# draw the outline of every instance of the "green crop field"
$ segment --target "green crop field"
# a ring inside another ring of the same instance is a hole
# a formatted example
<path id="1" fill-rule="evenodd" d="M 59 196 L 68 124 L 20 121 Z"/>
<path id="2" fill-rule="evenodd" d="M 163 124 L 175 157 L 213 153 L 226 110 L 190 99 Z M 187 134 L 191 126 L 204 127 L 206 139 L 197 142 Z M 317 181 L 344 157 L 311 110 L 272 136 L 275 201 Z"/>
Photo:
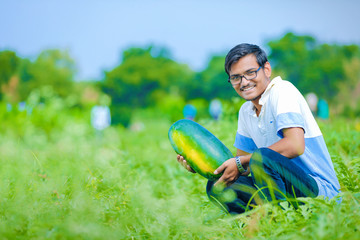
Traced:
<path id="1" fill-rule="evenodd" d="M 0 239 L 249 239 L 360 239 L 360 120 L 333 119 L 327 122 L 319 122 L 330 152 L 342 189 L 342 204 L 337 204 L 334 200 L 312 199 L 302 199 L 305 204 L 296 209 L 286 202 L 281 203 L 282 208 L 276 204 L 267 203 L 242 215 L 232 216 L 225 213 L 209 202 L 205 191 L 206 179 L 198 175 L 189 173 L 176 162 L 176 156 L 167 138 L 167 133 L 172 122 L 164 117 L 154 117 L 145 113 L 139 114 L 132 122 L 137 123 L 128 129 L 121 127 L 110 127 L 101 134 L 95 133 L 90 125 L 89 112 L 70 110 L 55 101 L 48 106 L 34 110 L 30 115 L 25 112 L 7 112 L 5 106 L 0 106 Z M 232 146 L 237 124 L 236 119 L 224 119 L 217 122 L 207 119 L 201 119 L 197 121 L 215 134 L 228 147 L 235 152 Z"/>

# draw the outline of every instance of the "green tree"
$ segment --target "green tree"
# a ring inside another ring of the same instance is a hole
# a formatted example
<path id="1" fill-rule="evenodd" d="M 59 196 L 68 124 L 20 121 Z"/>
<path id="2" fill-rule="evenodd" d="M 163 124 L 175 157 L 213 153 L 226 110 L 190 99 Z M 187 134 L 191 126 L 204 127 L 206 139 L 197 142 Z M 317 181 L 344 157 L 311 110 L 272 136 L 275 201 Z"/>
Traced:
<path id="1" fill-rule="evenodd" d="M 280 72 L 284 74 L 282 77 L 292 82 L 302 93 L 314 92 L 320 97 L 328 100 L 331 102 L 335 102 L 339 92 L 339 84 L 350 86 L 353 84 L 346 75 L 343 62 L 347 62 L 351 59 L 360 55 L 359 47 L 355 45 L 341 46 L 343 45 L 318 44 L 312 36 L 298 36 L 292 33 L 288 33 L 279 40 L 269 41 L 268 46 L 272 49 L 269 58 L 273 65 L 274 72 Z"/>
<path id="2" fill-rule="evenodd" d="M 53 88 L 55 94 L 61 97 L 65 97 L 72 93 L 73 85 L 74 75 L 76 71 L 75 64 L 73 60 L 67 51 L 62 51 L 56 49 L 52 50 L 46 50 L 40 53 L 36 60 L 33 62 L 27 59 L 23 60 L 19 70 L 19 74 L 21 80 L 19 89 L 22 100 L 26 99 L 32 90 L 45 86 L 49 86 Z"/>
<path id="3" fill-rule="evenodd" d="M 304 81 L 304 71 L 307 67 L 308 63 L 311 58 L 310 55 L 310 51 L 315 48 L 316 42 L 314 38 L 310 36 L 298 36 L 292 33 L 288 33 L 278 40 L 269 41 L 268 45 L 271 49 L 269 56 L 269 61 L 270 59 L 275 72 L 277 71 L 281 72 L 286 75 L 282 77 L 292 82 L 294 85 L 299 86 L 300 82 Z"/>
<path id="4" fill-rule="evenodd" d="M 307 81 L 302 81 L 299 85 L 300 88 L 304 90 L 314 88 L 316 85 L 316 92 L 320 97 L 329 99 L 331 101 L 336 101 L 341 85 L 350 86 L 354 86 L 350 76 L 346 73 L 345 64 L 349 62 L 354 58 L 359 58 L 360 54 L 359 47 L 355 45 L 337 45 L 321 44 L 311 52 L 311 58 L 308 62 L 308 66 L 304 71 L 304 77 Z"/>
<path id="5" fill-rule="evenodd" d="M 186 95 L 187 87 L 193 78 L 193 71 L 186 65 L 177 63 L 169 58 L 170 52 L 164 48 L 151 46 L 146 48 L 130 48 L 123 52 L 122 63 L 111 71 L 105 73 L 105 78 L 102 85 L 103 90 L 112 97 L 112 115 L 114 123 L 128 124 L 132 109 L 153 106 L 162 102 L 164 97 L 172 92 L 179 92 L 182 96 Z"/>
<path id="6" fill-rule="evenodd" d="M 230 84 L 227 81 L 228 77 L 224 69 L 225 56 L 213 56 L 210 60 L 205 70 L 199 73 L 198 73 L 196 81 L 193 82 L 193 86 L 191 88 L 192 92 L 191 93 L 191 98 L 197 98 L 202 97 L 209 101 L 214 98 L 219 98 L 228 100 L 237 95 Z"/>
<path id="7" fill-rule="evenodd" d="M 17 56 L 15 52 L 11 51 L 1 51 L 0 54 L 0 101 L 2 98 L 3 93 L 7 87 L 6 85 L 8 84 L 12 76 L 13 77 L 17 73 L 21 59 Z"/>
<path id="8" fill-rule="evenodd" d="M 336 97 L 337 112 L 343 113 L 347 116 L 351 117 L 355 117 L 360 115 L 360 57 L 354 57 L 349 60 L 344 61 L 343 66 L 344 66 L 345 76 L 347 80 L 345 85 L 342 81 L 339 81 L 337 85 L 339 89 L 338 94 Z"/>

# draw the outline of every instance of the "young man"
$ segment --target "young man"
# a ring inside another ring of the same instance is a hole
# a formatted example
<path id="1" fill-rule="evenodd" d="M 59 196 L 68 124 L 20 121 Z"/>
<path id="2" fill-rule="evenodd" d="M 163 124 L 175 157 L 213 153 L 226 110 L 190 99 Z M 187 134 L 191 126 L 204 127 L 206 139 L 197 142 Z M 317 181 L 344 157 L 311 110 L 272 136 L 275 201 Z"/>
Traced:
<path id="1" fill-rule="evenodd" d="M 209 181 L 207 185 L 207 191 L 209 198 L 215 202 L 219 203 L 231 213 L 240 213 L 244 212 L 252 196 L 256 192 L 257 197 L 252 199 L 251 204 L 258 204 L 258 200 L 265 199 L 269 200 L 302 197 L 315 197 L 321 195 L 331 198 L 338 194 L 340 186 L 334 170 L 333 165 L 321 132 L 303 96 L 290 82 L 282 80 L 279 76 L 271 80 L 271 66 L 264 51 L 254 44 L 240 44 L 231 49 L 225 60 L 225 70 L 229 77 L 228 81 L 239 95 L 247 101 L 242 106 L 239 112 L 238 127 L 234 145 L 237 149 L 237 157 L 228 159 L 214 172 L 223 174 L 216 183 Z M 177 159 L 189 172 L 194 172 L 183 157 L 178 155 Z M 236 198 L 230 199 L 224 196 L 224 192 L 231 190 L 236 193 Z M 215 191 L 214 186 L 220 183 L 227 186 L 224 191 Z"/>

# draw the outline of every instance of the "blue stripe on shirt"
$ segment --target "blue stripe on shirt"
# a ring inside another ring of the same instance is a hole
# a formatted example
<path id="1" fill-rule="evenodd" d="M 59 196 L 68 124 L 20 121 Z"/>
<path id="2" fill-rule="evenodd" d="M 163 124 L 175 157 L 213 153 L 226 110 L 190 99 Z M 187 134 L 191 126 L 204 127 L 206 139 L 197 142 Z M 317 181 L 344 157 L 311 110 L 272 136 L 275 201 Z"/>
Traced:
<path id="1" fill-rule="evenodd" d="M 306 146 L 304 154 L 299 157 L 303 159 L 303 161 L 307 162 L 308 167 L 312 168 L 311 172 L 313 176 L 319 185 L 319 194 L 331 198 L 337 195 L 339 191 L 340 186 L 333 167 L 323 136 L 322 135 L 317 137 L 311 138 L 305 138 L 305 146 Z"/>
<path id="2" fill-rule="evenodd" d="M 246 137 L 242 135 L 237 132 L 236 135 L 234 146 L 239 149 L 248 153 L 252 153 L 258 148 L 252 139 L 248 137 Z"/>
<path id="3" fill-rule="evenodd" d="M 283 113 L 278 115 L 276 119 L 277 129 L 277 135 L 282 138 L 284 137 L 283 134 L 282 129 L 293 127 L 299 127 L 304 129 L 305 132 L 305 127 L 304 120 L 301 114 L 293 112 L 289 112 L 287 113 Z"/>
<path id="4" fill-rule="evenodd" d="M 319 196 L 323 196 L 327 197 L 332 198 L 338 194 L 340 186 L 332 165 L 330 160 L 330 156 L 326 147 L 324 139 L 322 135 L 312 138 L 305 138 L 305 150 L 303 154 L 293 159 L 293 163 L 305 171 L 305 172 L 313 177 L 317 183 L 319 188 Z"/>

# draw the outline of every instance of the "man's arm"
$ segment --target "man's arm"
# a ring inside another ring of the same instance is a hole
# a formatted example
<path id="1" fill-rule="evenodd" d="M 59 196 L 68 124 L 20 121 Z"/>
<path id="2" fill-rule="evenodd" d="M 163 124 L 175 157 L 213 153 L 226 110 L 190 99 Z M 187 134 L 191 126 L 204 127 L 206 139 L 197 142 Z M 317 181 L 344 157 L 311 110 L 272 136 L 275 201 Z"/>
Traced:
<path id="1" fill-rule="evenodd" d="M 283 138 L 277 142 L 268 147 L 269 148 L 277 152 L 286 157 L 291 159 L 299 156 L 303 154 L 305 150 L 305 146 L 304 131 L 303 129 L 298 127 L 293 127 L 295 128 L 287 128 L 282 130 L 284 138 Z"/>
<path id="2" fill-rule="evenodd" d="M 283 129 L 283 133 L 284 137 L 276 143 L 272 144 L 269 148 L 283 155 L 288 158 L 294 158 L 304 153 L 305 147 L 304 133 L 303 129 L 298 127 Z M 221 182 L 225 183 L 228 186 L 237 180 L 241 174 L 239 173 L 234 157 L 224 162 L 214 173 L 217 174 L 223 172 L 223 174 L 220 178 L 216 183 L 217 184 Z M 237 156 L 241 156 L 241 162 L 244 167 L 248 167 L 250 160 L 252 154 L 249 154 L 237 148 Z M 241 175 L 249 175 L 249 169 Z"/>

